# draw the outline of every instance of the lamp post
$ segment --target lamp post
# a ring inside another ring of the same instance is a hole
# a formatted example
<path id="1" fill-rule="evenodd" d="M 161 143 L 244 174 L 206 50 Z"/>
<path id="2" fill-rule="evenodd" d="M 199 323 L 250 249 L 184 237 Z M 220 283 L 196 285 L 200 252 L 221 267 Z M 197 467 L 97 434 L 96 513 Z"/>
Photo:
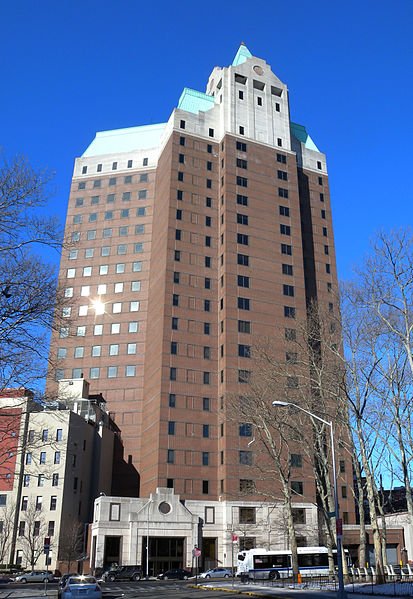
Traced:
<path id="1" fill-rule="evenodd" d="M 344 586 L 344 582 L 342 558 L 342 523 L 339 516 L 338 488 L 336 472 L 336 466 L 334 440 L 334 431 L 332 421 L 328 421 L 305 409 L 300 406 L 290 402 L 277 401 L 273 401 L 272 404 L 275 407 L 293 407 L 303 412 L 326 425 L 330 428 L 330 435 L 332 459 L 334 496 L 335 509 L 336 527 L 337 549 L 338 584 L 338 598 L 342 599 L 346 599 L 347 595 Z"/>

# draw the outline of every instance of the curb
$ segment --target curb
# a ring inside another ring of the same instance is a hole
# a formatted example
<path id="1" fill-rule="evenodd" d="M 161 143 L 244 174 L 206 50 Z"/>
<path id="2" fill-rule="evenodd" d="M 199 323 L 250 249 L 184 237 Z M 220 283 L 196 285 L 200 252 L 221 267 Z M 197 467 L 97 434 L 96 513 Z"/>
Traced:
<path id="1" fill-rule="evenodd" d="M 252 597 L 260 597 L 268 599 L 270 597 L 278 599 L 285 599 L 280 596 L 275 594 L 263 593 L 259 591 L 248 591 L 237 588 L 215 587 L 202 585 L 198 584 L 199 585 L 188 585 L 192 587 L 190 588 L 205 590 L 224 592 L 229 593 L 235 594 L 240 594 Z"/>

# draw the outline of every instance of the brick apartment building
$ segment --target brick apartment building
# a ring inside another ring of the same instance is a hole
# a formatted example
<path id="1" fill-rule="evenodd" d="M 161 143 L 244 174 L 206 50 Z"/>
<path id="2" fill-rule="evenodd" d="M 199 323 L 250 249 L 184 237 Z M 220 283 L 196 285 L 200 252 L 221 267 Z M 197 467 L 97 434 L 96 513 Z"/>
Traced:
<path id="1" fill-rule="evenodd" d="M 112 487 L 113 496 L 148 497 L 159 489 L 170 489 L 187 502 L 245 502 L 241 481 L 254 479 L 254 460 L 245 462 L 245 453 L 254 452 L 251 429 L 230 420 L 226 398 L 244 391 L 250 367 L 250 349 L 258 338 L 269 335 L 278 336 L 280 354 L 289 351 L 295 321 L 305 319 L 307 303 L 313 298 L 329 307 L 337 284 L 334 242 L 326 157 L 319 151 L 304 127 L 291 122 L 287 87 L 272 71 L 270 66 L 241 45 L 230 67 L 214 67 L 204 92 L 185 88 L 167 123 L 100 132 L 75 164 L 66 221 L 66 235 L 72 242 L 61 259 L 60 282 L 69 303 L 62 311 L 68 322 L 52 340 L 51 355 L 58 360 L 57 379 L 87 378 L 94 393 L 102 393 L 121 433 L 127 459 L 139 477 L 114 475 Z M 296 500 L 312 513 L 317 497 L 311 472 L 305 468 L 296 472 L 297 482 L 303 482 L 303 495 Z M 354 507 L 350 491 L 339 498 L 347 522 L 354 523 Z M 339 456 L 344 465 L 340 474 L 340 487 L 352 485 L 351 466 L 344 454 Z M 249 505 L 262 504 L 262 498 L 251 496 Z M 223 556 L 217 540 L 213 554 Z M 56 383 L 49 380 L 50 392 Z"/>

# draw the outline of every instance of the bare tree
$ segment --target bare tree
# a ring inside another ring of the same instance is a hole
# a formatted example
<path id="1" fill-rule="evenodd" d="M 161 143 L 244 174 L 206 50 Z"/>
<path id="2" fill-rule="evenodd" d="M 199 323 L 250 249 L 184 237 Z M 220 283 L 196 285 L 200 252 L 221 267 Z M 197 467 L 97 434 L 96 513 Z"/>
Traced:
<path id="1" fill-rule="evenodd" d="M 8 163 L 4 158 L 0 164 L 0 390 L 12 385 L 27 386 L 44 377 L 48 343 L 48 331 L 54 326 L 59 326 L 59 319 L 53 321 L 53 315 L 56 302 L 56 276 L 55 269 L 46 258 L 47 252 L 51 248 L 58 250 L 61 246 L 62 235 L 56 219 L 45 216 L 42 212 L 46 203 L 46 192 L 50 177 L 45 172 L 36 172 L 24 158 L 18 158 Z"/>
<path id="2" fill-rule="evenodd" d="M 33 570 L 37 562 L 44 551 L 44 540 L 47 535 L 48 529 L 48 525 L 41 510 L 37 509 L 35 505 L 32 503 L 28 505 L 26 510 L 21 512 L 21 519 L 19 525 L 19 529 L 18 546 L 22 551 L 24 559 L 31 568 Z"/>
<path id="3" fill-rule="evenodd" d="M 76 563 L 82 557 L 84 540 L 83 535 L 84 529 L 83 524 L 75 520 L 69 523 L 62 524 L 61 531 L 59 537 L 59 552 L 58 556 L 59 560 L 67 563 L 67 571 L 70 572 L 72 563 Z"/>
<path id="4" fill-rule="evenodd" d="M 7 504 L 4 506 L 0 507 L 0 564 L 5 565 L 7 560 L 7 556 L 10 549 L 14 524 L 14 519 L 16 508 L 16 506 L 12 504 Z"/>

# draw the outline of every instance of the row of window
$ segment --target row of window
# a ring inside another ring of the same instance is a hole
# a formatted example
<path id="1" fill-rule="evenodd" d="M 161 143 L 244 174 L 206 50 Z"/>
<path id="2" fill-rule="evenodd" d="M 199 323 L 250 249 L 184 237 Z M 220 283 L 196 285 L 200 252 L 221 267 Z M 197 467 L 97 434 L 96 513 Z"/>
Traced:
<path id="1" fill-rule="evenodd" d="M 34 521 L 33 526 L 33 530 L 32 535 L 33 537 L 42 536 L 46 534 L 46 529 L 44 523 L 41 521 Z M 29 534 L 27 530 L 30 526 L 30 522 L 23 521 L 19 521 L 18 536 L 23 538 Z M 47 528 L 47 536 L 50 537 L 54 536 L 55 532 L 55 521 L 49 521 Z"/>
<path id="2" fill-rule="evenodd" d="M 59 441 L 63 441 L 63 429 L 57 428 L 55 434 L 51 434 L 51 430 L 50 432 L 49 429 L 44 429 L 39 433 L 33 429 L 28 430 L 28 442 L 31 443 L 35 441 L 37 436 L 39 436 L 42 442 L 53 441 L 51 440 Z"/>
<path id="3" fill-rule="evenodd" d="M 131 210 L 129 208 L 125 208 L 118 211 L 108 210 L 103 213 L 103 219 L 106 221 L 112 220 L 120 218 L 130 218 L 131 214 Z M 89 213 L 88 215 L 78 214 L 74 215 L 72 220 L 73 224 L 82 224 L 85 216 L 87 216 L 87 222 L 97 222 L 99 219 L 99 213 L 95 212 L 96 213 Z M 146 199 L 146 195 L 141 198 L 138 199 Z M 119 230 L 123 231 L 123 227 Z"/>
<path id="4" fill-rule="evenodd" d="M 54 512 L 57 508 L 57 496 L 51 496 L 50 499 L 49 510 Z M 29 498 L 28 496 L 24 496 L 22 497 L 21 506 L 21 511 L 27 511 L 29 504 Z M 41 496 L 37 496 L 35 505 L 36 511 L 38 511 L 42 509 L 43 505 L 43 497 Z"/>
<path id="5" fill-rule="evenodd" d="M 133 355 L 137 354 L 137 343 L 129 343 L 125 344 L 110 344 L 107 346 L 103 346 L 104 352 L 102 352 L 102 345 L 93 345 L 90 349 L 90 353 L 91 357 L 100 357 L 105 354 L 109 356 L 116 356 L 124 354 L 127 355 Z M 76 346 L 73 351 L 73 357 L 77 359 L 84 358 L 86 354 L 85 353 L 85 346 Z M 58 350 L 57 355 L 58 359 L 63 359 L 67 358 L 68 352 L 67 348 L 61 346 Z"/>
<path id="6" fill-rule="evenodd" d="M 96 179 L 90 182 L 82 181 L 78 183 L 78 190 L 84 190 L 87 188 L 87 184 L 92 183 L 91 188 L 96 189 L 102 188 L 107 181 L 109 187 L 110 186 L 114 186 L 121 182 L 119 177 L 111 177 L 106 181 L 105 179 Z M 143 173 L 139 175 L 139 182 L 148 182 L 148 173 Z M 124 183 L 132 183 L 132 175 L 124 176 Z M 83 167 L 83 169 L 86 169 L 86 172 L 82 172 L 82 174 L 87 174 L 87 167 Z M 112 164 L 117 164 L 116 162 Z M 112 170 L 117 170 L 116 168 Z"/>
<path id="7" fill-rule="evenodd" d="M 43 474 L 40 474 L 33 476 L 29 474 L 25 474 L 23 477 L 23 487 L 29 487 L 32 479 L 37 480 L 37 486 L 42 488 L 45 484 L 45 481 L 50 479 Z M 52 474 L 51 483 L 52 486 L 59 486 L 59 474 L 57 473 Z"/>
<path id="8" fill-rule="evenodd" d="M 121 334 L 121 323 L 110 323 L 103 328 L 103 325 L 95 325 L 93 330 L 95 335 L 103 335 L 104 333 L 115 334 Z M 126 325 L 128 326 L 127 333 L 135 333 L 139 332 L 139 326 L 140 326 L 138 321 L 131 321 Z M 59 338 L 65 338 L 69 337 L 70 333 L 70 328 L 65 326 L 66 327 L 60 327 L 59 332 Z M 86 332 L 87 330 L 86 326 L 77 326 L 75 332 L 76 336 L 82 337 L 86 336 Z M 108 326 L 109 330 L 106 330 Z M 126 332 L 123 329 L 122 332 Z M 99 345 L 94 347 L 100 347 Z"/>
<path id="9" fill-rule="evenodd" d="M 114 302 L 105 304 L 98 303 L 94 306 L 82 305 L 78 307 L 78 316 L 87 316 L 89 309 L 93 309 L 95 314 L 97 315 L 109 312 L 116 314 L 125 311 L 126 302 Z M 129 308 L 128 312 L 135 312 L 140 310 L 140 301 L 129 301 Z M 72 314 L 72 307 L 64 307 L 62 310 L 62 316 L 65 318 L 69 318 Z M 117 283 L 117 290 L 115 293 L 123 292 L 123 283 Z M 96 329 L 94 330 L 102 332 L 94 332 L 94 334 L 102 334 L 103 329 L 98 329 L 104 325 L 95 325 Z M 111 304 L 111 311 L 105 308 Z M 102 294 L 106 293 L 105 290 Z"/>
<path id="10" fill-rule="evenodd" d="M 89 368 L 89 372 L 88 379 L 94 379 L 105 378 L 112 379 L 125 376 L 126 377 L 135 377 L 137 374 L 137 367 L 134 365 L 127 365 L 123 367 L 113 366 L 109 366 L 105 368 L 95 367 Z M 84 374 L 84 370 L 81 368 L 73 368 L 71 372 L 71 378 L 83 378 Z M 56 369 L 56 381 L 65 378 L 65 371 L 62 369 Z"/>
<path id="11" fill-rule="evenodd" d="M 25 464 L 28 465 L 35 463 L 34 458 L 32 452 L 26 452 L 25 455 Z M 39 455 L 38 462 L 40 464 L 46 464 L 47 455 L 47 451 L 41 451 Z M 61 462 L 61 453 L 60 451 L 56 451 L 54 452 L 54 456 L 53 463 L 56 464 L 60 464 Z M 71 456 L 75 458 L 77 456 Z"/>
<path id="12" fill-rule="evenodd" d="M 93 269 L 96 269 L 97 267 L 88 266 L 84 266 L 82 269 L 68 268 L 66 272 L 66 278 L 71 279 L 76 277 L 76 273 L 78 273 L 78 276 L 89 277 L 93 276 Z M 125 243 L 117 246 L 117 255 L 123 255 L 127 254 L 128 247 Z M 138 243 L 133 245 L 134 253 L 141 253 L 144 251 L 142 243 Z M 102 275 L 108 274 L 109 265 L 100 265 L 99 268 L 99 274 Z M 142 263 L 133 263 L 132 268 L 132 272 L 139 272 L 139 267 L 136 265 Z"/>
<path id="13" fill-rule="evenodd" d="M 122 274 L 126 272 L 126 263 L 117 263 L 114 267 L 115 274 Z M 142 272 L 142 262 L 140 261 L 130 263 L 132 267 L 131 270 L 133 272 Z M 84 297 L 88 297 L 91 292 L 91 287 L 88 285 L 80 287 L 81 291 L 80 295 Z M 99 265 L 99 275 L 104 276 L 109 274 L 109 265 Z M 65 287 L 65 297 L 68 298 L 73 297 L 74 293 L 74 287 Z M 139 288 L 140 281 L 131 281 L 131 291 L 139 291 L 138 286 Z M 103 290 L 108 287 L 104 284 L 100 284 L 99 288 Z M 76 273 L 70 275 L 72 276 L 66 278 L 74 278 Z M 135 289 L 132 289 L 132 285 L 134 285 Z M 99 294 L 104 294 L 103 291 Z M 91 275 L 85 275 L 90 277 Z"/>
<path id="14" fill-rule="evenodd" d="M 112 162 L 111 170 L 114 171 L 114 170 L 118 170 L 118 163 L 119 162 L 116 161 Z M 102 172 L 103 167 L 103 163 L 98 163 L 96 166 L 96 172 Z M 126 164 L 127 168 L 133 168 L 133 160 L 129 159 Z M 142 166 L 148 166 L 148 158 L 144 157 L 142 161 Z M 87 174 L 88 170 L 88 166 L 84 165 L 82 168 L 82 174 Z"/>

